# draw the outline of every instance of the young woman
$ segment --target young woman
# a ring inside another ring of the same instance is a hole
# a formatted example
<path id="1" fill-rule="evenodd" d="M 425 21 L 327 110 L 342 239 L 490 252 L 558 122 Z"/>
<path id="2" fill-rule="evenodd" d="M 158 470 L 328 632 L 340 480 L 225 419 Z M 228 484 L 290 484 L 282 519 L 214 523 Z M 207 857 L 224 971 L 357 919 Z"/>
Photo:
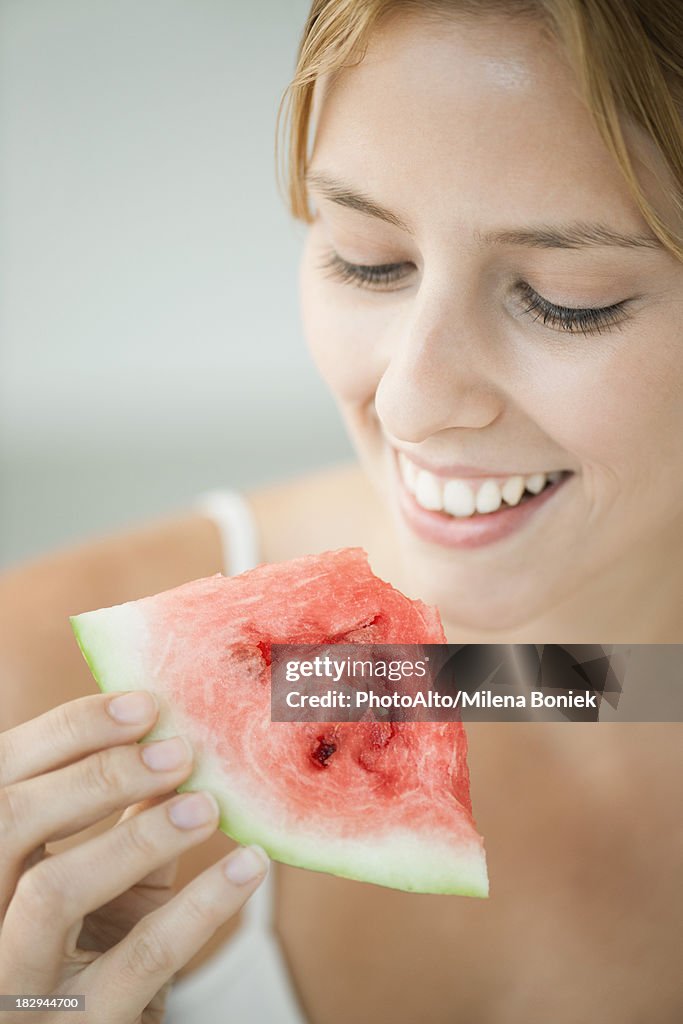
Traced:
<path id="1" fill-rule="evenodd" d="M 137 741 L 152 727 L 156 710 L 139 702 L 118 725 L 80 658 L 66 623 L 67 614 L 142 596 L 196 577 L 349 544 L 365 546 L 375 571 L 411 595 L 439 605 L 449 642 L 683 643 L 683 347 L 679 325 L 683 302 L 683 12 L 668 0 L 531 0 L 527 2 L 316 0 L 304 32 L 297 73 L 289 92 L 289 198 L 293 214 L 310 224 L 301 269 L 301 307 L 312 356 L 336 399 L 358 453 L 356 464 L 246 494 L 220 493 L 189 514 L 14 570 L 2 583 L 5 731 L 0 737 L 0 904 L 0 991 L 86 995 L 86 1020 L 128 1024 L 159 1019 L 238 1022 L 544 1024 L 671 1022 L 681 1020 L 681 739 L 678 726 L 480 725 L 469 729 L 474 808 L 487 845 L 492 891 L 489 901 L 408 894 L 274 864 L 260 889 L 266 864 L 258 849 L 226 852 L 211 800 L 172 794 L 192 769 L 183 740 L 159 742 L 156 771 L 144 764 Z"/>

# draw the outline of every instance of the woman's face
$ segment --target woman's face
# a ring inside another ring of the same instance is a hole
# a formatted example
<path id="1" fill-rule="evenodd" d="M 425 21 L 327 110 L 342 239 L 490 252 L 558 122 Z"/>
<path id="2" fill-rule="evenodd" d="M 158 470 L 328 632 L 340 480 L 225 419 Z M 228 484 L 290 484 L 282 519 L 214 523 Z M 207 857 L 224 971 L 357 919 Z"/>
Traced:
<path id="1" fill-rule="evenodd" d="M 439 603 L 443 614 L 474 628 L 515 628 L 576 600 L 590 581 L 609 580 L 621 587 L 648 565 L 668 570 L 680 548 L 683 501 L 683 266 L 655 241 L 581 101 L 573 75 L 554 44 L 535 25 L 493 18 L 428 20 L 402 15 L 387 23 L 360 64 L 317 86 L 318 120 L 309 182 L 315 220 L 309 230 L 300 274 L 304 328 L 315 362 L 337 401 L 360 458 L 397 520 L 405 562 L 425 598 Z M 663 217 L 674 216 L 657 184 L 658 159 L 644 141 L 629 133 L 637 174 Z"/>

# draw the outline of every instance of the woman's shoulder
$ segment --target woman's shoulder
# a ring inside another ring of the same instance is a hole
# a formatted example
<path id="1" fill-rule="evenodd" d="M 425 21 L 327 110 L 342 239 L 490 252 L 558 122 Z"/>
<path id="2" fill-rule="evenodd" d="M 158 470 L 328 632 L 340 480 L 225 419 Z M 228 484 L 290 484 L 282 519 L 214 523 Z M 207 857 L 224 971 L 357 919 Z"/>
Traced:
<path id="1" fill-rule="evenodd" d="M 379 497 L 360 465 L 355 462 L 346 462 L 304 474 L 288 480 L 250 489 L 244 493 L 255 517 L 259 546 L 260 561 L 281 561 L 318 551 L 353 545 L 370 546 L 380 512 Z"/>

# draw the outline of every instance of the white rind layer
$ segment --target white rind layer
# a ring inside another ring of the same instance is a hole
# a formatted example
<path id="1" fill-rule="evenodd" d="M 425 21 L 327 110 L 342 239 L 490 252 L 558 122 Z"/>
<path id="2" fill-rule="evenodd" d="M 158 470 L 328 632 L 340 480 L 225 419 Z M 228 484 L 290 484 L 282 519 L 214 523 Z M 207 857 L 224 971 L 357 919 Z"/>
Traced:
<path id="1" fill-rule="evenodd" d="M 190 779 L 182 786 L 182 790 L 209 789 L 218 800 L 221 811 L 221 829 L 243 844 L 258 843 L 276 859 L 292 865 L 409 891 L 467 895 L 481 897 L 488 896 L 488 881 L 483 850 L 478 842 L 473 841 L 469 849 L 462 846 L 455 852 L 452 844 L 440 843 L 433 834 L 423 836 L 405 829 L 391 829 L 370 835 L 348 838 L 333 836 L 327 844 L 319 829 L 314 832 L 297 831 L 296 836 L 278 826 L 275 815 L 261 817 L 254 810 L 259 804 L 239 797 L 245 790 L 245 777 L 229 776 L 209 754 L 205 754 Z"/>
<path id="2" fill-rule="evenodd" d="M 150 639 L 144 616 L 132 602 L 71 616 L 70 621 L 80 648 L 98 684 L 103 691 L 113 690 L 120 691 L 139 689 L 152 689 L 144 669 L 142 653 Z"/>
<path id="3" fill-rule="evenodd" d="M 143 738 L 148 741 L 184 734 L 197 751 L 194 771 L 177 791 L 209 790 L 217 799 L 221 811 L 220 829 L 242 844 L 258 843 L 275 859 L 291 865 L 414 892 L 488 896 L 488 880 L 483 846 L 475 833 L 469 846 L 441 842 L 435 834 L 422 835 L 403 829 L 383 829 L 379 834 L 349 838 L 334 836 L 326 843 L 319 829 L 290 831 L 282 822 L 283 814 L 267 807 L 263 793 L 249 795 L 250 775 L 229 774 L 207 746 L 207 736 L 198 734 L 197 724 L 172 708 L 162 689 L 144 668 L 143 654 L 150 639 L 143 612 L 132 602 L 71 617 L 71 624 L 79 645 L 102 692 L 119 692 L 136 689 L 151 690 L 157 697 L 160 709 L 155 727 Z"/>

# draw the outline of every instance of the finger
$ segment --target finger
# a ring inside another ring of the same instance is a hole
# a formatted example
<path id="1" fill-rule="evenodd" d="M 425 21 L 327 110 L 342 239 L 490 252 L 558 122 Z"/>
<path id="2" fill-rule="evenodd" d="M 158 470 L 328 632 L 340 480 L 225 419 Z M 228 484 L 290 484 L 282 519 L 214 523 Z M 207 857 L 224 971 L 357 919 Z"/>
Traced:
<path id="1" fill-rule="evenodd" d="M 101 951 L 126 936 L 142 917 L 155 910 L 174 895 L 173 883 L 177 874 L 179 858 L 175 855 L 167 863 L 155 868 L 133 886 L 88 916 L 89 927 L 94 927 L 97 932 L 106 934 L 106 946 L 100 944 L 95 947 Z M 169 797 L 159 797 L 139 802 L 127 808 L 119 820 L 126 820 L 161 802 Z M 84 940 L 81 922 L 77 922 L 68 940 L 67 957 L 83 944 Z"/>
<path id="2" fill-rule="evenodd" d="M 44 860 L 22 875 L 7 909 L 0 936 L 0 960 L 14 968 L 19 991 L 51 991 L 70 936 L 74 934 L 76 924 L 87 914 L 101 907 L 133 886 L 151 871 L 211 835 L 217 827 L 219 817 L 218 806 L 212 794 L 186 793 L 131 817 L 103 833 Z"/>
<path id="3" fill-rule="evenodd" d="M 166 889 L 172 887 L 177 876 L 179 858 L 175 856 L 166 863 L 153 869 L 136 884 L 136 888 L 145 887 L 151 889 Z M 119 820 L 119 823 L 137 815 L 148 808 L 168 800 L 168 794 L 158 796 L 139 801 L 125 809 Z"/>
<path id="4" fill-rule="evenodd" d="M 0 912 L 4 912 L 29 854 L 42 844 L 74 834 L 139 798 L 168 793 L 179 786 L 192 771 L 192 751 L 188 742 L 179 736 L 166 740 L 112 747 L 97 752 L 63 768 L 7 786 L 0 793 Z"/>
<path id="5" fill-rule="evenodd" d="M 92 990 L 91 1005 L 96 1001 L 103 1006 L 112 1005 L 115 998 L 120 1009 L 122 1022 L 137 1018 L 163 985 L 168 984 L 176 973 L 207 943 L 218 927 L 239 910 L 265 877 L 269 863 L 267 856 L 259 846 L 239 848 L 192 880 L 183 890 L 165 904 L 142 919 L 123 940 L 109 950 L 88 969 L 88 987 Z"/>
<path id="6" fill-rule="evenodd" d="M 101 749 L 118 744 L 129 743 L 144 736 L 151 728 L 158 714 L 158 705 L 155 695 L 146 691 L 135 691 L 124 694 L 93 694 L 57 706 L 42 714 L 0 734 L 0 786 L 5 786 L 49 771 Z M 117 720 L 113 714 L 124 716 Z"/>

